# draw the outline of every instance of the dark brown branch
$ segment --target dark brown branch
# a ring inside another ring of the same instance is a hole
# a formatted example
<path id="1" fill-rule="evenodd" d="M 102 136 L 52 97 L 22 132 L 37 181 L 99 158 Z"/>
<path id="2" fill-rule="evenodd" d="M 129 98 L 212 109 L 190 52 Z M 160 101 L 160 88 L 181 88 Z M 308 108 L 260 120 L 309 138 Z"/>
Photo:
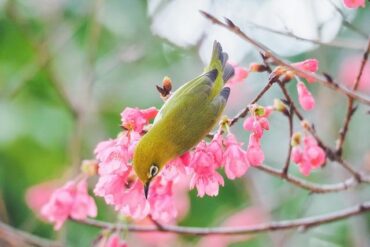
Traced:
<path id="1" fill-rule="evenodd" d="M 61 247 L 62 245 L 63 244 L 57 242 L 42 238 L 31 234 L 12 227 L 0 221 L 0 243 L 5 240 L 5 243 L 9 243 L 13 245 L 10 246 L 28 246 L 28 245 L 40 247 Z"/>
<path id="2" fill-rule="evenodd" d="M 333 81 L 328 79 L 326 76 L 320 75 L 302 70 L 293 66 L 288 62 L 282 59 L 268 48 L 264 45 L 258 42 L 250 37 L 240 30 L 240 28 L 227 18 L 225 23 L 220 21 L 220 20 L 206 12 L 200 11 L 203 15 L 213 23 L 222 27 L 232 32 L 247 42 L 255 46 L 258 50 L 263 52 L 269 57 L 274 60 L 274 63 L 281 65 L 296 73 L 305 77 L 309 77 L 329 88 L 348 96 L 353 98 L 367 105 L 370 105 L 370 98 L 365 96 L 359 95 L 352 91 Z"/>
<path id="3" fill-rule="evenodd" d="M 357 109 L 354 105 L 354 99 L 348 96 L 348 100 L 347 109 L 344 121 L 343 126 L 339 132 L 339 136 L 337 140 L 336 147 L 336 153 L 340 156 L 342 155 L 342 151 L 345 140 L 349 127 L 349 125 L 353 115 Z M 353 90 L 356 91 L 359 85 L 365 66 L 367 62 L 370 50 L 370 37 L 362 59 L 358 74 L 357 75 L 354 82 L 353 86 Z"/>
<path id="4" fill-rule="evenodd" d="M 249 111 L 249 105 L 256 103 L 270 88 L 274 83 L 273 81 L 269 81 L 265 86 L 253 100 L 243 109 L 236 115 L 230 120 L 230 126 L 234 125 L 239 119 L 246 117 Z"/>
<path id="5" fill-rule="evenodd" d="M 173 233 L 187 235 L 233 235 L 250 234 L 271 231 L 278 231 L 292 229 L 306 230 L 321 225 L 326 224 L 344 219 L 370 211 L 370 201 L 345 209 L 331 213 L 291 220 L 286 220 L 259 224 L 251 226 L 225 227 L 188 227 L 168 225 L 162 225 L 160 229 L 156 226 L 123 225 L 122 224 L 118 225 L 100 221 L 89 219 L 77 221 L 76 222 L 94 227 L 106 229 L 113 229 L 124 230 L 134 232 L 154 232 Z"/>
<path id="6" fill-rule="evenodd" d="M 284 166 L 282 172 L 282 174 L 286 176 L 288 174 L 288 170 L 289 170 L 291 156 L 292 150 L 291 140 L 293 135 L 293 117 L 294 115 L 292 106 L 290 106 L 289 115 L 286 117 L 288 117 L 289 127 L 289 137 L 288 144 L 289 144 L 288 148 L 288 152 Z"/>

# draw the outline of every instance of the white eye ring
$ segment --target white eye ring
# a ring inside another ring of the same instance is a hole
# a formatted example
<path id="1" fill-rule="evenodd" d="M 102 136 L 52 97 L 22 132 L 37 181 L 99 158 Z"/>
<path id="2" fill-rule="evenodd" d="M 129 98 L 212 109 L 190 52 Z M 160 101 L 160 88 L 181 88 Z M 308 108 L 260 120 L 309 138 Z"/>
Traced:
<path id="1" fill-rule="evenodd" d="M 149 174 L 151 178 L 152 177 L 153 177 L 158 173 L 159 169 L 156 165 L 152 165 L 150 168 Z"/>

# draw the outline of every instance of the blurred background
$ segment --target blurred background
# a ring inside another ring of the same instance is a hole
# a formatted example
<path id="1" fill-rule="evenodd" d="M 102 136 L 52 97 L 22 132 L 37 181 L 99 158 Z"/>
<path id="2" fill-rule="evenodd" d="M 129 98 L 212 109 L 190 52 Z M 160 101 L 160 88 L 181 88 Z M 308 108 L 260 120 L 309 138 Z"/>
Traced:
<path id="1" fill-rule="evenodd" d="M 210 54 L 213 39 L 219 40 L 234 62 L 246 67 L 252 62 L 260 62 L 260 56 L 251 46 L 230 33 L 211 24 L 198 13 L 199 8 L 220 17 L 228 17 L 249 34 L 292 62 L 315 57 L 320 61 L 320 71 L 327 72 L 340 82 L 350 84 L 357 73 L 370 29 L 370 7 L 353 10 L 346 9 L 341 1 L 277 0 L 256 1 L 164 0 L 137 1 L 129 0 L 0 0 L 0 219 L 7 224 L 46 238 L 60 239 L 68 246 L 90 246 L 100 231 L 70 222 L 60 231 L 54 232 L 51 225 L 45 223 L 26 205 L 27 189 L 41 183 L 59 185 L 79 172 L 80 160 L 93 158 L 93 150 L 98 142 L 116 136 L 120 129 L 120 112 L 126 107 L 160 107 L 162 102 L 154 87 L 167 75 L 171 77 L 175 88 L 200 73 Z M 189 204 L 178 224 L 191 226 L 244 225 L 273 220 L 297 218 L 331 212 L 369 199 L 369 188 L 364 186 L 342 193 L 312 194 L 251 168 L 245 177 L 232 181 L 227 180 L 218 197 L 197 198 L 195 190 L 188 193 Z M 295 230 L 276 233 L 268 233 L 236 238 L 165 236 L 122 233 L 132 246 L 279 246 L 370 246 L 370 215 L 361 215 L 348 220 L 321 226 L 305 232 Z M 317 103 L 316 109 L 304 115 L 314 123 L 319 134 L 329 146 L 334 146 L 346 110 L 346 98 L 318 84 L 309 84 Z M 345 146 L 344 156 L 357 169 L 370 170 L 370 136 L 368 107 L 360 106 L 353 119 Z M 287 119 L 280 114 L 272 114 L 271 119 L 271 130 L 265 134 L 262 142 L 267 165 L 279 168 L 283 167 L 289 142 Z M 247 104 L 266 83 L 268 74 L 251 74 L 243 83 L 233 86 L 226 114 L 231 117 Z M 307 179 L 314 182 L 328 184 L 341 181 L 350 176 L 339 165 L 330 163 L 323 169 L 317 170 Z M 117 216 L 110 207 L 106 206 L 101 198 L 96 198 L 99 208 L 98 219 L 114 222 Z M 274 98 L 281 97 L 279 89 L 274 87 L 260 101 L 260 105 L 271 105 Z M 370 66 L 365 69 L 360 89 L 365 94 L 370 95 Z M 248 142 L 248 135 L 238 123 L 232 130 L 244 142 Z M 322 45 L 271 32 L 276 31 L 326 43 Z M 296 100 L 295 81 L 288 87 Z M 292 164 L 290 173 L 300 176 L 296 165 Z M 295 130 L 300 130 L 299 123 L 295 121 Z"/>

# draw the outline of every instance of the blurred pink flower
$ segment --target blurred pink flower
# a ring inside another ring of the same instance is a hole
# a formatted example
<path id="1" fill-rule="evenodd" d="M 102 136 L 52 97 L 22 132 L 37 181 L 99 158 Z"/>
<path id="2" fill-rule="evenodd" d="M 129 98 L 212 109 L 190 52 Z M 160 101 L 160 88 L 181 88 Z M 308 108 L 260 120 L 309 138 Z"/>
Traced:
<path id="1" fill-rule="evenodd" d="M 112 234 L 106 241 L 106 243 L 101 247 L 128 247 L 128 246 L 125 241 L 121 240 L 119 236 L 117 235 L 119 234 Z"/>
<path id="2" fill-rule="evenodd" d="M 299 81 L 297 84 L 297 89 L 299 102 L 302 108 L 307 111 L 312 110 L 315 106 L 315 101 L 312 95 L 305 85 L 302 81 Z"/>
<path id="3" fill-rule="evenodd" d="M 147 125 L 151 119 L 152 119 L 157 115 L 158 111 L 155 107 L 153 107 L 146 109 L 133 108 L 127 107 L 121 114 L 122 127 L 123 127 L 128 130 L 132 130 L 141 133 L 145 125 Z"/>
<path id="4" fill-rule="evenodd" d="M 238 142 L 233 134 L 229 133 L 226 140 L 225 140 L 224 163 L 224 167 L 226 175 L 229 179 L 235 179 L 235 178 L 243 176 L 245 174 L 249 167 L 249 163 L 246 157 L 246 153 L 242 148 L 242 143 Z"/>
<path id="5" fill-rule="evenodd" d="M 303 140 L 303 145 L 293 147 L 291 159 L 299 166 L 300 170 L 301 173 L 305 176 L 311 175 L 310 174 L 312 169 L 318 168 L 325 163 L 326 155 L 323 149 L 319 146 L 318 145 L 315 139 L 311 136 L 305 136 Z"/>
<path id="6" fill-rule="evenodd" d="M 316 73 L 318 71 L 319 63 L 317 59 L 308 59 L 300 62 L 294 63 L 293 62 L 292 66 L 296 67 L 296 68 L 310 72 Z M 310 83 L 316 82 L 315 81 L 315 79 L 311 77 L 303 76 L 305 75 L 299 75 L 298 73 L 299 76 L 304 78 Z"/>
<path id="7" fill-rule="evenodd" d="M 359 71 L 361 62 L 362 60 L 362 56 L 355 56 L 351 57 L 345 58 L 341 65 L 339 72 L 339 77 L 341 82 L 342 81 L 348 88 L 352 89 L 355 85 L 354 85 L 356 77 Z M 365 65 L 361 78 L 358 85 L 358 90 L 364 93 L 370 94 L 370 64 L 368 61 Z"/>
<path id="8" fill-rule="evenodd" d="M 213 153 L 208 151 L 206 143 L 202 140 L 197 146 L 193 154 L 191 159 L 190 166 L 192 169 L 192 175 L 190 183 L 190 189 L 197 188 L 199 197 L 203 197 L 206 194 L 210 196 L 214 196 L 218 195 L 219 185 L 224 185 L 224 181 L 222 177 L 216 170 L 218 165 L 215 160 Z"/>
<path id="9" fill-rule="evenodd" d="M 224 227 L 233 227 L 248 226 L 262 223 L 266 221 L 266 216 L 262 209 L 258 207 L 251 207 L 235 213 L 225 220 L 225 222 L 221 225 Z M 210 236 L 206 236 L 202 238 L 200 242 L 197 246 L 200 247 L 210 247 L 208 246 L 217 247 L 223 247 L 228 246 L 233 243 L 247 240 L 254 237 L 251 235 L 232 236 L 224 235 L 212 235 Z"/>
<path id="10" fill-rule="evenodd" d="M 260 142 L 260 138 L 253 133 L 252 133 L 249 138 L 248 149 L 247 147 L 246 156 L 251 166 L 257 166 L 262 164 L 264 160 L 264 154 L 262 150 Z"/>
<path id="11" fill-rule="evenodd" d="M 37 184 L 27 189 L 26 194 L 26 203 L 30 209 L 31 208 L 38 216 L 41 216 L 41 210 L 44 205 L 48 202 L 52 194 L 58 187 L 58 181 L 54 180 L 50 181 L 44 182 L 43 183 Z"/>
<path id="12" fill-rule="evenodd" d="M 232 62 L 230 62 L 228 63 L 234 67 L 234 76 L 226 83 L 229 85 L 231 85 L 242 82 L 244 79 L 248 77 L 248 70 L 244 68 L 239 66 Z"/>
<path id="13" fill-rule="evenodd" d="M 364 8 L 365 6 L 365 2 L 366 4 L 365 0 L 343 0 L 344 5 L 349 8 L 355 8 L 362 7 Z"/>
<path id="14" fill-rule="evenodd" d="M 164 234 L 160 232 L 144 233 L 137 232 L 135 233 L 133 232 L 132 234 L 131 232 L 132 240 L 128 240 L 128 244 L 133 246 L 150 247 L 166 247 L 177 246 L 176 243 L 177 235 L 172 233 L 168 233 Z M 139 221 L 135 221 L 135 224 L 141 226 L 154 226 L 154 225 L 153 221 L 148 218 L 146 218 Z"/>
<path id="15" fill-rule="evenodd" d="M 88 195 L 87 188 L 87 183 L 85 178 L 78 183 L 71 181 L 67 182 L 63 187 L 58 189 L 53 192 L 50 199 L 48 203 L 44 205 L 41 211 L 42 215 L 51 222 L 55 224 L 54 227 L 56 230 L 60 229 L 66 219 L 70 218 L 80 220 L 89 217 L 87 216 L 94 217 L 97 215 L 97 210 L 96 205 L 92 197 Z"/>

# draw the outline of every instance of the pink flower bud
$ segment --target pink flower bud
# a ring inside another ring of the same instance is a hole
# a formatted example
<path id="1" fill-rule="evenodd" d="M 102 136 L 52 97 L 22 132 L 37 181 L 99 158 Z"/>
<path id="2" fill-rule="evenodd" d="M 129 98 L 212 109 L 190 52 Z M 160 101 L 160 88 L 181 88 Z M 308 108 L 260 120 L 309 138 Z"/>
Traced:
<path id="1" fill-rule="evenodd" d="M 246 157 L 246 153 L 245 152 L 242 148 L 242 143 L 239 143 L 236 139 L 234 135 L 230 133 L 227 138 L 225 142 L 224 163 L 226 176 L 230 179 L 235 179 L 235 178 L 243 176 L 245 174 L 249 167 L 249 163 Z"/>
<path id="2" fill-rule="evenodd" d="M 300 62 L 294 63 L 291 65 L 299 69 L 315 73 L 316 72 L 318 71 L 319 63 L 317 59 L 308 59 Z M 315 79 L 311 77 L 307 77 L 303 75 L 298 75 L 306 79 L 309 83 L 313 83 L 315 80 Z"/>
<path id="3" fill-rule="evenodd" d="M 249 141 L 248 147 L 246 153 L 246 157 L 251 165 L 253 166 L 257 166 L 262 164 L 264 160 L 264 154 L 261 148 L 260 141 L 260 139 L 252 133 L 250 136 Z"/>
<path id="4" fill-rule="evenodd" d="M 230 63 L 234 68 L 234 75 L 227 83 L 231 85 L 233 84 L 240 83 L 245 79 L 248 77 L 248 71 L 242 67 L 239 66 L 234 63 Z"/>
<path id="5" fill-rule="evenodd" d="M 343 0 L 344 5 L 348 8 L 354 8 L 363 7 L 364 9 L 365 5 L 365 0 Z"/>
<path id="6" fill-rule="evenodd" d="M 298 97 L 300 105 L 301 105 L 303 109 L 307 111 L 313 109 L 315 105 L 315 101 L 312 95 L 306 87 L 304 83 L 300 81 L 297 84 Z"/>

